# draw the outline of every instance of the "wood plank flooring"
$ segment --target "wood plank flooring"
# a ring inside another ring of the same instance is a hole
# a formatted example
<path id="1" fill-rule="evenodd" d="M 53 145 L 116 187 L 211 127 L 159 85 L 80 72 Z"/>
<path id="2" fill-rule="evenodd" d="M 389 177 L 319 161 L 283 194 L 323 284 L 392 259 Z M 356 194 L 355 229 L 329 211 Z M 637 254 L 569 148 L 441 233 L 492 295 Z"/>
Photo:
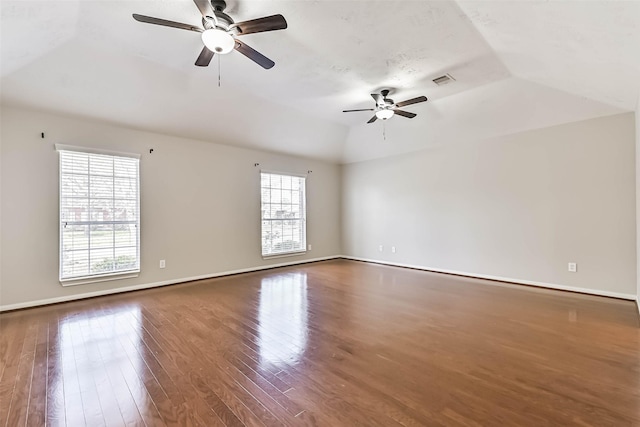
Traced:
<path id="1" fill-rule="evenodd" d="M 640 332 L 635 304 L 631 302 L 503 284 L 345 260 L 334 260 L 0 314 L 0 426 L 175 426 L 566 426 L 640 426 Z"/>

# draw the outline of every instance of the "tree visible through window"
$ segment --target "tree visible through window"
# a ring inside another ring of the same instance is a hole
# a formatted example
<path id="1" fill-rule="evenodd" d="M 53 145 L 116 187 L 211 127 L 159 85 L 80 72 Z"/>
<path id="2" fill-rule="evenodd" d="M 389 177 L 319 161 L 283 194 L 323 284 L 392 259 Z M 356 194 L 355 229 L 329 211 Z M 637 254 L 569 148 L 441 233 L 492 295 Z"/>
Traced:
<path id="1" fill-rule="evenodd" d="M 77 151 L 68 147 L 59 147 L 60 161 L 60 281 L 119 273 L 139 272 L 139 158 L 121 155 L 97 154 L 91 152 Z"/>
<path id="2" fill-rule="evenodd" d="M 265 257 L 277 255 L 306 252 L 306 217 L 305 194 L 305 177 L 298 176 L 261 172 L 262 253 Z"/>

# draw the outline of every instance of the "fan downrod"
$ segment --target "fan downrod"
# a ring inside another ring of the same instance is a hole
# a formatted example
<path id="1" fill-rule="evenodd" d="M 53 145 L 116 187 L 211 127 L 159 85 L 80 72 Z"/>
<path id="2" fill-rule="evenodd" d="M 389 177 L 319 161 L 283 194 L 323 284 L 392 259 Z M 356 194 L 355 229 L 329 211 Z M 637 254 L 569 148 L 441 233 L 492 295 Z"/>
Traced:
<path id="1" fill-rule="evenodd" d="M 380 92 L 380 93 L 383 98 L 385 106 L 386 105 L 393 105 L 394 103 L 394 101 L 392 99 L 388 98 L 387 97 L 391 91 L 391 89 L 382 89 Z"/>
<path id="2" fill-rule="evenodd" d="M 219 12 L 223 12 L 226 7 L 227 6 L 225 1 L 223 0 L 210 0 L 211 4 L 214 10 L 215 11 Z"/>

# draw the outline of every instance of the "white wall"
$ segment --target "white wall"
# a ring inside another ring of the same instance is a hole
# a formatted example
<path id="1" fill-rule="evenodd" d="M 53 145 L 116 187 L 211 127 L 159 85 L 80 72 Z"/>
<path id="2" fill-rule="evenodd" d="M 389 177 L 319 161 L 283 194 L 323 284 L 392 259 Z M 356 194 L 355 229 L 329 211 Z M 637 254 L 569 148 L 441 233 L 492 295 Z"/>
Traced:
<path id="1" fill-rule="evenodd" d="M 639 115 L 625 114 L 491 139 L 478 144 L 444 146 L 412 154 L 343 166 L 328 163 L 138 131 L 96 122 L 14 108 L 0 109 L 0 307 L 168 281 L 234 270 L 330 256 L 342 253 L 350 256 L 457 272 L 560 285 L 625 296 L 640 294 L 640 280 L 635 280 L 640 257 L 636 257 L 636 219 L 640 222 L 640 173 L 635 179 L 635 146 L 640 147 Z M 58 159 L 54 143 L 91 146 L 141 153 L 142 235 L 142 272 L 138 278 L 65 288 L 58 283 Z M 258 171 L 253 166 L 255 162 L 268 169 L 295 172 L 313 171 L 308 180 L 309 204 L 308 239 L 314 250 L 305 256 L 264 261 L 260 256 Z M 578 262 L 578 274 L 567 273 L 566 262 Z M 167 259 L 167 269 L 158 269 L 158 259 Z M 390 253 L 391 245 L 397 246 L 397 254 Z M 639 203 L 637 219 L 635 200 Z"/>
<path id="2" fill-rule="evenodd" d="M 110 290 L 280 263 L 340 255 L 340 167 L 334 164 L 133 130 L 101 123 L 13 108 L 4 108 L 2 112 L 1 179 L 1 272 L 0 307 Z M 138 278 L 62 288 L 58 281 L 58 156 L 54 148 L 55 143 L 94 147 L 141 154 L 141 272 Z M 302 173 L 312 170 L 307 182 L 308 204 L 308 242 L 314 249 L 306 255 L 263 261 L 260 251 L 260 215 L 259 170 L 254 163 L 265 169 L 287 172 Z M 166 259 L 166 270 L 158 269 L 159 259 Z"/>
<path id="3" fill-rule="evenodd" d="M 628 113 L 491 139 L 475 144 L 443 144 L 439 147 L 407 155 L 346 165 L 343 169 L 343 250 L 347 256 L 463 273 L 548 284 L 631 298 L 637 296 L 636 267 L 634 114 Z M 578 262 L 578 273 L 567 272 L 567 262 Z M 390 246 L 396 246 L 397 253 L 391 253 Z M 384 246 L 383 252 L 378 251 L 379 244 Z"/>
<path id="4" fill-rule="evenodd" d="M 2 126 L 0 126 L 0 306 L 2 305 L 1 294 L 2 288 L 3 290 L 2 277 L 3 266 L 1 236 L 3 236 L 2 217 L 2 196 L 3 190 L 2 175 L 2 156 L 1 156 L 3 144 L 2 132 L 1 131 Z M 2 125 L 2 116 L 3 112 L 0 107 L 0 125 Z"/>
<path id="5" fill-rule="evenodd" d="M 635 113 L 635 151 L 636 183 L 636 254 L 637 258 L 636 262 L 637 270 L 637 275 L 636 302 L 639 313 L 640 313 L 640 93 L 639 95 Z"/>

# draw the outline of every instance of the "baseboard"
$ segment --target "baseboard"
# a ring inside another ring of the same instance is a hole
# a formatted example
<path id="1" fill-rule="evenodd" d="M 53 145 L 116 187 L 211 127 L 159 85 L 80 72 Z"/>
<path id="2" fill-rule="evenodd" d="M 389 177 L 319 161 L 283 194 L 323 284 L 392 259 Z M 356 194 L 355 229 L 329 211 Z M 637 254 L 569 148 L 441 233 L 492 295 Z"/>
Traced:
<path id="1" fill-rule="evenodd" d="M 575 287 L 557 284 L 532 281 L 496 276 L 441 269 L 415 265 L 377 260 L 343 255 L 340 258 L 392 266 L 409 268 L 432 272 L 442 273 L 468 277 L 510 283 L 519 284 L 536 287 L 587 294 L 609 297 L 633 301 L 637 301 L 637 296 L 632 294 L 628 294 L 585 288 Z"/>
<path id="2" fill-rule="evenodd" d="M 120 293 L 159 287 L 188 282 L 270 269 L 281 267 L 303 264 L 340 258 L 345 259 L 427 271 L 509 283 L 566 291 L 602 296 L 635 301 L 640 315 L 640 299 L 635 295 L 561 285 L 495 276 L 479 274 L 400 263 L 343 255 L 331 256 L 260 266 L 182 278 L 118 288 L 59 297 L 6 305 L 0 305 L 0 312 L 15 310 L 72 301 Z"/>
<path id="3" fill-rule="evenodd" d="M 78 300 L 133 291 L 153 288 L 194 281 L 238 274 L 296 265 L 341 258 L 339 255 L 322 257 L 268 265 L 252 267 L 197 276 L 169 280 L 165 281 L 142 284 L 105 290 L 45 299 L 14 304 L 4 305 L 0 305 L 0 312 L 15 310 Z"/>

